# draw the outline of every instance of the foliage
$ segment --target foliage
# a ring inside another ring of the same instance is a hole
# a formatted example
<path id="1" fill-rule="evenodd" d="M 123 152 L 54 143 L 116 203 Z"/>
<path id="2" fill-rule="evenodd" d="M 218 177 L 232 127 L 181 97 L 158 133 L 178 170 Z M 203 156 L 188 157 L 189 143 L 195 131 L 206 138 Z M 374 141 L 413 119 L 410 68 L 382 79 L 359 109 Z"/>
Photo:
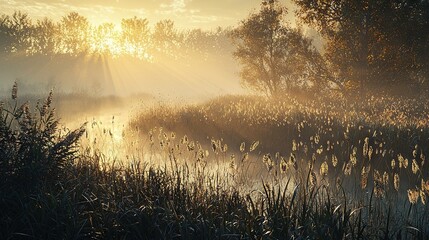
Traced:
<path id="1" fill-rule="evenodd" d="M 71 164 L 77 153 L 76 142 L 84 132 L 83 128 L 70 132 L 59 131 L 58 126 L 58 122 L 55 117 L 53 108 L 51 110 L 52 96 L 52 91 L 43 104 L 37 104 L 34 113 L 30 109 L 29 103 L 18 104 L 17 94 L 18 88 L 16 82 L 12 91 L 12 101 L 5 104 L 1 103 L 0 116 L 0 176 L 2 183 L 2 191 L 6 191 L 5 187 L 8 189 L 16 187 L 28 190 L 41 184 L 55 184 L 62 176 L 64 169 Z"/>
<path id="2" fill-rule="evenodd" d="M 102 140 L 103 135 L 81 137 L 94 144 L 75 152 L 75 145 L 54 137 L 64 148 L 63 154 L 53 165 L 62 166 L 61 162 L 70 162 L 64 167 L 57 167 L 55 171 L 39 172 L 38 178 L 17 179 L 16 174 L 2 172 L 0 186 L 0 238 L 72 239 L 220 239 L 262 239 L 307 238 L 313 239 L 412 238 L 428 238 L 428 205 L 424 203 L 429 190 L 429 183 L 424 181 L 416 189 L 413 185 L 408 191 L 408 200 L 402 194 L 407 188 L 405 175 L 422 177 L 427 171 L 427 165 L 420 165 L 428 146 L 425 136 L 411 154 L 405 146 L 410 143 L 416 128 L 421 136 L 429 135 L 417 116 L 413 119 L 407 114 L 421 110 L 422 117 L 428 111 L 427 104 L 410 109 L 406 104 L 391 116 L 398 126 L 387 123 L 386 129 L 372 122 L 385 106 L 378 106 L 386 100 L 371 100 L 363 111 L 345 115 L 337 105 L 320 108 L 317 103 L 307 104 L 291 99 L 303 114 L 295 112 L 292 106 L 284 102 L 275 107 L 272 99 L 231 97 L 219 105 L 219 99 L 197 109 L 209 120 L 220 114 L 224 122 L 218 126 L 252 124 L 252 131 L 256 132 L 267 126 L 270 132 L 278 131 L 296 138 L 279 143 L 276 154 L 266 153 L 266 140 L 245 142 L 237 145 L 225 144 L 227 140 L 211 138 L 198 141 L 187 135 L 182 136 L 165 128 L 153 128 L 146 134 L 124 140 L 126 150 L 136 148 L 137 152 L 128 151 L 126 156 L 107 156 L 96 148 L 95 139 Z M 45 130 L 33 127 L 33 136 L 18 128 L 16 134 L 2 135 L 2 151 L 22 142 L 4 140 L 7 135 L 22 139 L 33 138 L 32 146 L 43 144 L 49 149 L 53 142 L 35 137 Z M 383 149 L 389 150 L 388 154 L 401 153 L 403 157 L 395 160 L 400 165 L 389 172 L 388 185 L 379 171 L 383 165 Z M 146 124 L 164 124 L 177 119 L 177 114 L 163 107 L 166 114 L 156 115 L 165 122 L 151 122 Z M 13 152 L 19 159 L 39 159 L 43 154 L 36 151 Z M 37 116 L 50 114 L 51 96 L 37 109 Z M 84 130 L 69 133 L 71 141 L 75 143 Z M 391 186 L 399 180 L 389 174 L 401 175 L 399 192 Z M 2 116 L 15 120 L 9 112 L 17 112 L 4 109 Z M 348 175 L 344 164 L 356 161 Z M 34 166 L 38 162 L 24 161 L 20 167 Z M 360 176 L 367 177 L 367 186 L 360 186 Z M 332 154 L 338 156 L 337 162 L 324 160 Z M 202 126 L 188 121 L 189 126 L 200 131 Z M 12 102 L 18 99 L 16 85 L 12 94 Z M 371 167 L 361 173 L 360 166 L 372 163 Z M 405 140 L 395 140 L 382 146 L 378 143 L 393 140 L 399 136 Z M 132 125 L 138 135 L 144 128 Z M 416 158 L 405 167 L 405 158 Z M 364 121 L 358 122 L 363 112 L 367 111 Z M 112 137 L 104 127 L 100 133 Z M 24 121 L 25 114 L 13 122 Z M 44 118 L 37 117 L 39 123 L 44 123 Z M 31 191 L 26 191 L 24 186 L 32 186 Z M 38 179 L 40 184 L 34 184 L 33 179 Z M 8 130 L 2 124 L 2 133 Z M 374 129 L 381 134 L 372 135 Z M 86 129 L 97 127 L 93 124 Z M 354 155 L 355 148 L 360 150 Z M 269 105 L 274 108 L 262 108 Z M 287 115 L 281 115 L 284 109 Z"/>
<path id="3" fill-rule="evenodd" d="M 321 85 L 319 76 L 322 69 L 323 63 L 318 52 L 312 45 L 311 40 L 304 37 L 300 31 L 290 28 L 285 21 L 286 8 L 281 6 L 277 1 L 264 1 L 259 12 L 251 14 L 247 19 L 243 20 L 240 26 L 232 32 L 232 36 L 235 41 L 236 47 L 234 55 L 240 62 L 242 66 L 241 75 L 244 85 L 268 95 L 278 95 L 286 91 L 290 91 L 297 88 L 311 88 L 318 89 Z"/>
<path id="4" fill-rule="evenodd" d="M 60 43 L 56 42 L 59 36 L 60 30 L 58 25 L 57 25 L 51 20 L 47 18 L 43 18 L 42 20 L 38 20 L 34 28 L 33 40 L 32 49 L 33 52 L 37 52 L 43 55 L 48 55 L 52 54 L 57 53 Z"/>
<path id="5" fill-rule="evenodd" d="M 149 46 L 149 28 L 147 19 L 143 19 L 135 17 L 133 18 L 123 19 L 121 23 L 122 31 L 121 39 L 121 43 L 124 49 L 123 50 L 124 52 L 133 56 L 141 58 L 146 57 L 143 55 L 147 53 Z"/>
<path id="6" fill-rule="evenodd" d="M 164 21 L 157 22 L 154 28 L 154 31 L 152 37 L 154 45 L 156 48 L 155 50 L 164 54 L 169 55 L 174 57 L 174 55 L 178 50 L 182 41 L 180 34 L 175 28 L 173 20 L 162 20 Z"/>
<path id="7" fill-rule="evenodd" d="M 306 23 L 317 28 L 326 39 L 325 56 L 331 66 L 331 70 L 336 78 L 336 82 L 351 90 L 359 89 L 360 95 L 374 87 L 385 90 L 390 90 L 391 86 L 397 86 L 403 94 L 406 86 L 409 91 L 418 91 L 418 87 L 426 87 L 428 79 L 427 68 L 427 53 L 429 49 L 429 14 L 428 1 L 330 1 L 308 0 L 294 0 L 298 7 L 298 16 Z"/>
<path id="8" fill-rule="evenodd" d="M 156 23 L 152 30 L 147 19 L 136 17 L 122 19 L 119 30 L 111 23 L 104 23 L 97 26 L 91 25 L 87 18 L 75 12 L 69 13 L 58 22 L 54 22 L 52 19 L 46 18 L 33 22 L 28 14 L 17 11 L 11 15 L 0 15 L 0 57 L 24 57 L 42 55 L 51 57 L 58 56 L 64 56 L 78 57 L 84 55 L 106 56 L 117 58 L 126 56 L 150 62 L 156 61 L 177 60 L 185 58 L 192 58 L 196 55 L 202 55 L 205 60 L 209 54 L 223 52 L 230 55 L 231 49 L 228 35 L 230 30 L 220 28 L 212 31 L 198 29 L 186 30 L 180 30 L 176 28 L 172 20 L 162 20 Z"/>
<path id="9" fill-rule="evenodd" d="M 86 53 L 89 49 L 89 44 L 88 39 L 90 27 L 87 19 L 76 12 L 72 12 L 62 18 L 60 27 L 62 34 L 60 40 L 61 51 L 70 53 L 70 54 L 75 56 L 81 53 Z"/>

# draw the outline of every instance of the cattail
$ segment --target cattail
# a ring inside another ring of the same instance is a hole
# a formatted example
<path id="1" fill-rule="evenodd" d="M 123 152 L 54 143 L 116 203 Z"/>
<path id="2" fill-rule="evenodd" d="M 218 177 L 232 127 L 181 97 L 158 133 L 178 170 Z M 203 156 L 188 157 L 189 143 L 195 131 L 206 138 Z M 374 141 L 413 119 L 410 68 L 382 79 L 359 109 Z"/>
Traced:
<path id="1" fill-rule="evenodd" d="M 417 151 L 418 150 L 414 149 L 412 154 L 415 159 L 417 156 Z"/>
<path id="2" fill-rule="evenodd" d="M 345 175 L 350 175 L 351 173 L 352 167 L 352 163 L 350 162 L 348 162 L 345 167 L 344 172 Z"/>
<path id="3" fill-rule="evenodd" d="M 406 192 L 408 192 L 408 198 L 410 203 L 413 204 L 417 203 L 418 199 L 420 195 L 419 191 L 415 189 L 410 189 Z"/>
<path id="4" fill-rule="evenodd" d="M 394 187 L 397 192 L 399 190 L 400 178 L 398 173 L 395 173 L 394 178 Z"/>
<path id="5" fill-rule="evenodd" d="M 236 169 L 235 160 L 235 154 L 232 154 L 230 158 L 230 165 L 229 166 L 231 170 L 235 170 Z"/>
<path id="6" fill-rule="evenodd" d="M 416 160 L 414 158 L 412 161 L 412 172 L 415 174 L 417 174 L 418 170 L 419 172 L 419 167 Z"/>
<path id="7" fill-rule="evenodd" d="M 280 170 L 283 174 L 284 173 L 288 170 L 289 166 L 285 159 L 282 157 L 281 156 L 280 166 Z"/>
<path id="8" fill-rule="evenodd" d="M 317 154 L 321 155 L 323 152 L 323 148 L 322 144 L 319 148 L 319 149 L 316 150 Z"/>
<path id="9" fill-rule="evenodd" d="M 334 155 L 332 155 L 332 163 L 333 167 L 336 167 L 338 164 L 338 160 L 336 156 Z"/>
<path id="10" fill-rule="evenodd" d="M 328 167 L 328 163 L 326 161 L 322 163 L 320 169 L 320 175 L 325 176 L 328 174 L 328 169 L 329 171 Z"/>
<path id="11" fill-rule="evenodd" d="M 188 151 L 193 151 L 195 149 L 195 145 L 194 141 L 190 141 L 192 142 L 189 142 L 188 146 L 187 144 Z"/>
<path id="12" fill-rule="evenodd" d="M 384 195 L 384 191 L 383 187 L 381 183 L 377 181 L 375 181 L 374 184 L 375 184 L 374 189 L 375 190 L 373 190 L 376 197 L 379 198 L 383 197 Z"/>
<path id="13" fill-rule="evenodd" d="M 240 151 L 242 154 L 245 150 L 245 142 L 242 142 L 240 146 Z"/>
<path id="14" fill-rule="evenodd" d="M 228 150 L 228 146 L 229 145 L 225 144 L 221 147 L 223 148 L 221 149 L 223 153 L 226 153 Z"/>
<path id="15" fill-rule="evenodd" d="M 288 164 L 293 166 L 295 170 L 298 170 L 298 167 L 295 154 L 293 153 L 292 152 L 289 159 L 289 163 Z"/>
<path id="16" fill-rule="evenodd" d="M 181 139 L 181 143 L 183 144 L 187 144 L 188 143 L 188 139 L 187 135 L 183 135 L 185 136 Z"/>
<path id="17" fill-rule="evenodd" d="M 421 183 L 421 189 L 427 191 L 429 195 L 429 180 L 428 180 L 425 182 L 422 178 Z"/>
<path id="18" fill-rule="evenodd" d="M 250 147 L 250 152 L 254 151 L 258 146 L 259 145 L 259 141 L 255 141 L 255 143 L 254 141 Z"/>
<path id="19" fill-rule="evenodd" d="M 216 141 L 212 139 L 211 141 L 212 147 L 213 152 L 216 152 L 218 148 L 217 143 Z"/>
<path id="20" fill-rule="evenodd" d="M 367 187 L 368 177 L 370 169 L 370 166 L 366 167 L 365 166 L 362 168 L 361 175 L 361 188 L 364 189 Z"/>
<path id="21" fill-rule="evenodd" d="M 12 90 L 12 99 L 15 100 L 17 99 L 18 87 L 17 83 L 15 80 Z"/>
<path id="22" fill-rule="evenodd" d="M 357 163 L 357 158 L 355 154 L 350 154 L 350 162 L 354 167 Z"/>
<path id="23" fill-rule="evenodd" d="M 402 155 L 400 154 L 398 154 L 398 156 L 399 168 L 402 168 L 404 164 L 404 159 Z"/>
<path id="24" fill-rule="evenodd" d="M 363 156 L 367 156 L 368 152 L 369 143 L 369 139 L 367 136 L 364 140 L 363 151 Z"/>
<path id="25" fill-rule="evenodd" d="M 267 154 L 263 156 L 263 162 L 265 163 L 268 170 L 269 171 L 271 171 L 274 166 L 274 163 L 272 159 L 271 158 L 270 154 Z"/>
<path id="26" fill-rule="evenodd" d="M 403 164 L 404 168 L 406 169 L 408 166 L 408 159 L 405 158 Z"/>
<path id="27" fill-rule="evenodd" d="M 268 154 L 264 154 L 262 160 L 264 161 L 262 162 L 266 164 L 270 158 L 270 155 Z"/>
<path id="28" fill-rule="evenodd" d="M 292 151 L 295 151 L 293 152 L 297 151 L 297 145 L 295 140 L 293 140 L 292 143 Z"/>
<path id="29" fill-rule="evenodd" d="M 196 151 L 197 162 L 199 162 L 203 160 L 205 156 L 204 151 L 202 149 L 198 149 L 197 153 Z M 173 150 L 172 153 L 174 150 L 173 148 Z"/>
<path id="30" fill-rule="evenodd" d="M 372 159 L 373 151 L 373 147 L 371 146 L 369 146 L 368 153 L 368 157 L 370 161 Z"/>
<path id="31" fill-rule="evenodd" d="M 383 177 L 383 182 L 384 186 L 388 186 L 389 180 L 389 174 L 386 172 L 384 172 Z"/>

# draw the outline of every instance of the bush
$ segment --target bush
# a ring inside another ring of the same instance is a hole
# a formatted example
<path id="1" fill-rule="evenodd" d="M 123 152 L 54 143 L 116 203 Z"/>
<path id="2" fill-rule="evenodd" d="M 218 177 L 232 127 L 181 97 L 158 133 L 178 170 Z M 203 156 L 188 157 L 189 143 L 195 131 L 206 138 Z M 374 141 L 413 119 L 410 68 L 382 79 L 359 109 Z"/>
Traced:
<path id="1" fill-rule="evenodd" d="M 28 190 L 37 186 L 41 183 L 48 184 L 53 184 L 62 177 L 63 169 L 74 160 L 77 153 L 77 147 L 76 143 L 85 131 L 83 127 L 73 131 L 64 131 L 59 129 L 58 120 L 55 116 L 55 110 L 51 106 L 53 96 L 52 91 L 42 104 L 38 102 L 32 112 L 29 102 L 19 103 L 18 98 L 18 85 L 15 83 L 12 90 L 11 100 L 5 103 L 0 103 L 0 173 L 1 189 L 14 187 L 19 189 Z"/>

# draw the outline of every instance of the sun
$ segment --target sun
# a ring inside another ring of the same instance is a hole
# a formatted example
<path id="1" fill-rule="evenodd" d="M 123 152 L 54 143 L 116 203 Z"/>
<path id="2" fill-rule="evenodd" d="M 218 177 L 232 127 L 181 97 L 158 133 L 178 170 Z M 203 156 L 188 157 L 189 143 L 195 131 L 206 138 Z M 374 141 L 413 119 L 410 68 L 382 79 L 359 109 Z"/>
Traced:
<path id="1" fill-rule="evenodd" d="M 118 29 L 115 25 L 106 23 L 99 26 L 95 28 L 88 40 L 90 48 L 90 53 L 97 55 L 106 55 L 110 56 L 114 58 L 118 58 L 122 56 L 131 56 L 139 59 L 144 60 L 150 61 L 152 59 L 151 55 L 147 46 L 140 46 L 137 44 L 128 41 L 121 36 L 122 29 Z"/>

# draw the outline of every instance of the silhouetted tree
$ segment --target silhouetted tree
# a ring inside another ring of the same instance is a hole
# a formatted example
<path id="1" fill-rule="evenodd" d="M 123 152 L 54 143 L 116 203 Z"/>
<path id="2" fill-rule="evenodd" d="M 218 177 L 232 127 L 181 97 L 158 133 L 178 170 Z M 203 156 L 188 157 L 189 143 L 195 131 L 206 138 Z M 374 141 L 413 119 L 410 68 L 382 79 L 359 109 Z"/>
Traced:
<path id="1" fill-rule="evenodd" d="M 284 20 L 287 9 L 279 4 L 278 1 L 270 0 L 272 1 L 263 1 L 260 11 L 256 13 L 252 13 L 248 18 L 242 21 L 240 25 L 232 34 L 236 47 L 234 55 L 240 62 L 242 66 L 241 75 L 243 84 L 255 90 L 264 92 L 268 95 L 276 95 L 299 88 L 307 88 L 316 86 L 317 77 L 312 77 L 316 72 L 320 70 L 319 65 L 315 65 L 314 63 L 322 64 L 321 59 L 319 54 L 312 45 L 311 40 L 305 38 L 299 30 L 292 29 Z"/>
<path id="2" fill-rule="evenodd" d="M 10 17 L 7 15 L 1 15 L 0 18 L 0 53 L 4 55 L 10 53 L 12 48 L 12 39 L 11 32 L 12 30 L 10 24 Z"/>
<path id="3" fill-rule="evenodd" d="M 14 53 L 24 54 L 24 55 L 29 53 L 31 48 L 31 37 L 33 32 L 33 28 L 31 20 L 26 13 L 18 11 L 13 13 L 10 19 L 10 29 L 9 33 L 11 38 L 11 47 L 10 51 Z"/>
<path id="4" fill-rule="evenodd" d="M 121 42 L 122 48 L 124 52 L 138 58 L 149 58 L 150 40 L 150 30 L 148 24 L 148 20 L 135 17 L 133 18 L 123 19 L 121 23 L 122 31 Z"/>
<path id="5" fill-rule="evenodd" d="M 49 55 L 53 55 L 58 53 L 59 37 L 60 39 L 59 32 L 59 28 L 58 24 L 55 24 L 51 19 L 45 18 L 41 20 L 38 20 L 34 28 L 33 41 L 33 45 L 32 50 L 33 54 Z"/>
<path id="6" fill-rule="evenodd" d="M 179 53 L 177 51 L 180 47 L 182 40 L 182 36 L 175 27 L 173 20 L 164 20 L 156 23 L 152 37 L 153 45 L 156 51 L 159 53 L 171 56 L 172 57 L 177 58 Z"/>
<path id="7" fill-rule="evenodd" d="M 186 32 L 185 33 L 184 42 L 187 53 L 188 54 L 194 54 L 192 53 L 202 54 L 207 53 L 209 48 L 211 47 L 210 43 L 212 43 L 212 41 L 210 38 L 210 34 L 208 31 L 204 31 L 201 29 L 193 29 Z"/>
<path id="8" fill-rule="evenodd" d="M 314 26 L 320 31 L 326 40 L 325 56 L 329 63 L 334 74 L 342 85 L 352 90 L 359 89 L 360 96 L 364 97 L 367 89 L 374 86 L 383 87 L 416 81 L 416 74 L 422 76 L 427 68 L 422 52 L 427 54 L 428 42 L 428 14 L 429 8 L 428 1 L 384 1 L 378 0 L 348 1 L 335 0 L 331 1 L 311 0 L 293 0 L 299 7 L 298 15 L 304 22 Z"/>
<path id="9" fill-rule="evenodd" d="M 75 12 L 72 12 L 62 18 L 60 27 L 61 31 L 61 37 L 60 35 L 61 43 L 61 52 L 66 53 L 73 55 L 77 55 L 89 51 L 89 35 L 90 25 L 87 19 Z"/>
<path id="10" fill-rule="evenodd" d="M 110 23 L 104 23 L 94 29 L 92 33 L 92 40 L 91 42 L 95 45 L 91 47 L 93 48 L 92 49 L 95 53 L 109 55 L 114 55 L 120 52 L 120 47 L 119 42 L 118 44 L 120 38 L 119 34 L 116 30 L 115 32 L 115 28 L 114 24 Z"/>

